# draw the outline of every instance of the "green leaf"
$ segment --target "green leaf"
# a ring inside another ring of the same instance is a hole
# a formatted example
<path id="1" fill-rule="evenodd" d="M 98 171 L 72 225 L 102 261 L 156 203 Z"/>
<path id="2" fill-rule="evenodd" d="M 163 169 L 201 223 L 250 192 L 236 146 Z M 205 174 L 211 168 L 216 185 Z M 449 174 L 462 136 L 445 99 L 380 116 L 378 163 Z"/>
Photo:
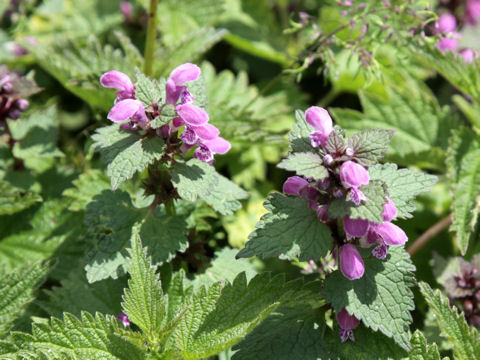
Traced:
<path id="1" fill-rule="evenodd" d="M 34 294 L 38 287 L 42 284 L 45 279 L 46 275 L 50 269 L 49 265 L 38 263 L 18 268 L 7 274 L 1 274 L 0 283 L 0 292 L 2 295 L 0 298 L 0 337 L 10 330 L 13 321 L 20 316 L 25 308 L 34 298 Z"/>
<path id="2" fill-rule="evenodd" d="M 337 134 L 337 129 L 334 129 L 327 139 L 325 147 L 327 152 L 331 154 L 335 154 L 340 156 L 344 154 L 344 152 L 346 149 L 345 141 L 344 141 L 343 137 Z"/>
<path id="3" fill-rule="evenodd" d="M 64 191 L 62 195 L 72 199 L 69 210 L 74 211 L 83 211 L 89 202 L 91 202 L 94 196 L 101 193 L 104 190 L 110 189 L 110 182 L 107 176 L 105 176 L 103 172 L 95 169 L 89 169 L 72 182 L 75 187 L 69 188 Z"/>
<path id="4" fill-rule="evenodd" d="M 294 124 L 291 131 L 289 133 L 291 152 L 311 152 L 316 150 L 311 146 L 310 138 L 310 133 L 314 131 L 314 128 L 307 123 L 305 119 L 305 113 L 301 110 L 296 110 L 295 113 L 296 122 Z"/>
<path id="5" fill-rule="evenodd" d="M 186 228 L 186 222 L 183 216 L 170 216 L 165 214 L 164 208 L 157 208 L 157 212 L 153 214 L 147 209 L 135 209 L 132 204 L 130 196 L 125 192 L 118 190 L 114 192 L 105 190 L 100 194 L 94 197 L 94 201 L 87 206 L 85 217 L 85 222 L 89 228 L 88 236 L 93 244 L 92 248 L 87 252 L 86 259 L 87 263 L 86 268 L 88 282 L 94 282 L 111 277 L 115 279 L 125 273 L 125 268 L 128 263 L 128 258 L 126 250 L 132 235 L 132 229 L 136 224 L 140 224 L 140 235 L 144 245 L 149 247 L 155 264 L 171 260 L 177 251 L 184 252 L 188 245 L 188 240 L 185 236 Z"/>
<path id="6" fill-rule="evenodd" d="M 412 336 L 411 341 L 412 350 L 409 354 L 409 360 L 440 360 L 440 355 L 436 344 L 428 345 L 426 340 L 422 333 L 417 329 Z"/>
<path id="7" fill-rule="evenodd" d="M 428 304 L 435 314 L 435 317 L 443 335 L 453 344 L 453 351 L 456 359 L 464 360 L 471 359 L 476 359 L 480 353 L 480 336 L 474 327 L 469 327 L 465 320 L 463 313 L 459 313 L 457 307 L 450 307 L 448 298 L 438 290 L 433 290 L 426 282 L 420 282 L 419 285 L 420 290 Z"/>
<path id="8" fill-rule="evenodd" d="M 107 174 L 111 179 L 111 186 L 112 190 L 116 190 L 125 180 L 132 178 L 135 173 L 143 171 L 148 165 L 161 158 L 165 149 L 165 145 L 162 139 L 158 137 L 148 138 L 143 138 L 137 135 L 120 129 L 118 124 L 109 126 L 98 129 L 92 137 L 94 148 L 99 149 L 103 158 L 104 162 L 108 164 L 107 169 Z"/>
<path id="9" fill-rule="evenodd" d="M 219 177 L 215 170 L 212 166 L 197 159 L 191 159 L 185 163 L 177 162 L 172 168 L 171 173 L 172 182 L 181 198 L 193 202 L 199 197 L 204 198 L 212 193 L 214 188 L 219 184 Z"/>
<path id="10" fill-rule="evenodd" d="M 151 79 L 145 75 L 137 68 L 136 71 L 135 96 L 135 98 L 142 102 L 145 107 L 160 103 L 162 99 L 165 100 L 165 84 L 155 79 Z"/>
<path id="11" fill-rule="evenodd" d="M 388 197 L 395 203 L 399 218 L 412 218 L 411 212 L 415 211 L 415 205 L 411 202 L 415 197 L 421 193 L 427 192 L 438 180 L 436 176 L 414 171 L 410 169 L 398 169 L 396 164 L 386 163 L 388 164 L 378 164 L 369 168 L 370 179 L 383 181 L 387 185 Z"/>
<path id="12" fill-rule="evenodd" d="M 372 130 L 364 130 L 355 134 L 350 138 L 348 140 L 349 147 L 353 150 L 355 159 L 362 165 L 367 166 L 375 165 L 381 160 L 388 149 L 388 145 L 395 131 L 389 130 L 374 129 Z"/>
<path id="13" fill-rule="evenodd" d="M 406 350 L 410 350 L 409 336 L 409 324 L 413 321 L 409 311 L 414 310 L 413 294 L 410 289 L 416 282 L 412 272 L 416 269 L 412 264 L 409 256 L 403 247 L 396 246 L 390 247 L 386 261 L 382 261 L 374 257 L 364 258 L 365 272 L 362 278 L 353 281 L 348 279 L 338 270 L 333 273 L 326 279 L 323 293 L 327 301 L 331 302 L 337 313 L 346 307 L 349 313 L 353 314 L 368 327 L 375 331 L 379 330 L 388 337 L 392 337 L 396 343 Z"/>
<path id="14" fill-rule="evenodd" d="M 316 214 L 309 206 L 307 201 L 299 198 L 287 197 L 280 194 L 272 193 L 264 204 L 265 207 L 269 212 L 260 219 L 256 226 L 255 230 L 250 236 L 245 248 L 238 253 L 237 258 L 256 256 L 267 257 L 278 256 L 282 259 L 292 259 L 298 256 L 300 261 L 306 261 L 312 259 L 319 259 L 323 256 L 331 249 L 332 243 L 332 237 L 329 229 L 326 225 L 319 221 Z"/>
<path id="15" fill-rule="evenodd" d="M 157 129 L 173 120 L 177 115 L 174 105 L 170 104 L 163 107 L 162 108 L 161 113 L 155 118 L 150 121 L 150 127 L 153 129 Z"/>
<path id="16" fill-rule="evenodd" d="M 11 335 L 12 341 L 19 350 L 19 354 L 32 352 L 44 355 L 46 359 L 98 359 L 121 360 L 135 360 L 146 359 L 146 353 L 141 349 L 119 335 L 116 330 L 118 325 L 113 317 L 97 313 L 95 317 L 83 311 L 80 319 L 68 313 L 63 314 L 63 321 L 53 317 L 48 323 L 40 322 L 32 324 L 32 335 L 15 332 Z"/>
<path id="17" fill-rule="evenodd" d="M 128 282 L 128 287 L 124 292 L 122 307 L 130 319 L 147 335 L 149 339 L 153 339 L 155 335 L 159 333 L 164 325 L 164 321 L 166 316 L 165 306 L 166 306 L 161 284 L 156 273 L 156 266 L 152 265 L 151 258 L 147 256 L 147 251 L 142 246 L 138 227 L 134 227 L 129 251 L 129 258 L 127 270 L 131 278 Z"/>
<path id="18" fill-rule="evenodd" d="M 248 193 L 231 181 L 225 177 L 221 175 L 217 175 L 219 181 L 217 185 L 213 188 L 211 193 L 203 197 L 204 201 L 211 206 L 218 212 L 223 215 L 231 215 L 237 210 L 241 209 L 241 204 L 239 200 L 245 199 L 248 197 Z"/>
<path id="19" fill-rule="evenodd" d="M 0 215 L 11 214 L 18 212 L 27 208 L 38 202 L 42 201 L 42 197 L 36 193 L 31 191 L 27 191 L 13 186 L 7 181 L 0 180 Z"/>
<path id="20" fill-rule="evenodd" d="M 309 152 L 303 152 L 299 153 L 295 153 L 291 154 L 285 159 L 281 161 L 278 165 L 279 168 L 284 169 L 290 171 L 295 171 L 299 176 L 303 176 L 307 178 L 312 178 L 316 180 L 320 180 L 328 176 L 328 171 L 323 165 L 323 160 L 318 154 Z"/>
<path id="21" fill-rule="evenodd" d="M 454 132 L 450 140 L 447 161 L 448 172 L 454 193 L 452 208 L 452 224 L 451 228 L 456 232 L 456 242 L 462 254 L 466 252 L 471 235 L 474 231 L 478 218 L 478 214 L 480 210 L 480 136 L 467 128 L 463 127 Z"/>
<path id="22" fill-rule="evenodd" d="M 56 144 L 58 140 L 58 125 L 56 107 L 52 106 L 44 110 L 32 112 L 29 116 L 13 122 L 9 122 L 9 126 L 13 137 L 17 141 L 13 148 L 13 154 L 16 158 L 23 159 L 26 167 L 41 172 L 52 166 L 54 158 L 62 157 L 63 153 L 58 149 Z"/>
<path id="23" fill-rule="evenodd" d="M 331 216 L 337 218 L 342 218 L 348 215 L 353 219 L 366 219 L 373 222 L 382 223 L 383 219 L 382 212 L 384 211 L 383 206 L 386 202 L 385 196 L 388 194 L 385 184 L 381 181 L 375 180 L 370 180 L 369 184 L 360 187 L 359 189 L 363 192 L 367 199 L 366 201 L 362 201 L 361 205 L 356 205 L 351 201 L 346 198 L 341 198 L 333 200 L 329 206 L 328 211 Z"/>

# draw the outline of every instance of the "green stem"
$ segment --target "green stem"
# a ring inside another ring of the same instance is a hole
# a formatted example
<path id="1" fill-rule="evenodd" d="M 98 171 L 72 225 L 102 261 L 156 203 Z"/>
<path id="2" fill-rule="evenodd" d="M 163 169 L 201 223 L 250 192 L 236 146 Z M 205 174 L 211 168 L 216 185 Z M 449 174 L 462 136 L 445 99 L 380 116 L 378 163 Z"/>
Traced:
<path id="1" fill-rule="evenodd" d="M 174 201 L 173 199 L 165 203 L 165 208 L 167 215 L 174 216 L 172 215 L 176 215 L 176 211 Z"/>
<path id="2" fill-rule="evenodd" d="M 144 59 L 145 57 L 144 68 L 144 73 L 148 76 L 152 76 L 153 72 L 153 62 L 154 48 L 156 37 L 156 19 L 157 15 L 158 0 L 150 0 L 150 7 L 148 15 L 148 21 L 146 39 L 145 52 Z"/>
<path id="3" fill-rule="evenodd" d="M 322 107 L 326 107 L 328 105 L 337 97 L 339 93 L 333 88 L 318 102 L 318 106 Z"/>

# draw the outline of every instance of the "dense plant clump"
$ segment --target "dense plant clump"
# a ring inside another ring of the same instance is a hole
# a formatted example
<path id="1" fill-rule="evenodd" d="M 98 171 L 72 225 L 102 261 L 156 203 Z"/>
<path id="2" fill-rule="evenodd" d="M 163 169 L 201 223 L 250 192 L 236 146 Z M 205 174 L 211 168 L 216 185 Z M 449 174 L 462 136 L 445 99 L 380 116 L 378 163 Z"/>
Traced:
<path id="1" fill-rule="evenodd" d="M 144 0 L 134 1 L 0 0 L 0 359 L 92 359 L 351 360 L 394 359 L 431 360 L 480 358 L 480 68 L 480 0 L 427 1 L 397 0 L 336 1 Z"/>

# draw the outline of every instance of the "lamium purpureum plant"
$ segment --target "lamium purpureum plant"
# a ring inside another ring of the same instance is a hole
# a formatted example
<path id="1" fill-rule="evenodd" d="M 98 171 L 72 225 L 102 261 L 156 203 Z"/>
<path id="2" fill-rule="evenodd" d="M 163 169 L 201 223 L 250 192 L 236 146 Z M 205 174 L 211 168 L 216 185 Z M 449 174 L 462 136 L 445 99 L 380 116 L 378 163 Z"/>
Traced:
<path id="1" fill-rule="evenodd" d="M 238 257 L 249 257 L 255 255 L 266 257 L 277 255 L 284 259 L 297 259 L 301 261 L 319 261 L 328 256 L 333 256 L 339 269 L 327 275 L 321 292 L 329 304 L 337 313 L 341 341 L 356 340 L 353 331 L 361 321 L 367 327 L 391 337 L 403 348 L 409 349 L 408 325 L 413 321 L 408 311 L 413 310 L 413 295 L 409 289 L 413 284 L 413 266 L 403 246 L 407 240 L 405 232 L 392 221 L 398 218 L 409 218 L 415 208 L 411 202 L 419 193 L 427 191 L 436 181 L 436 177 L 406 169 L 398 169 L 395 164 L 379 164 L 394 132 L 380 129 L 365 130 L 346 138 L 345 133 L 338 125 L 334 127 L 330 116 L 325 109 L 315 106 L 307 109 L 305 113 L 297 110 L 297 122 L 290 134 L 291 152 L 278 166 L 283 169 L 296 172 L 296 176 L 288 177 L 283 186 L 284 195 L 273 193 L 264 205 L 269 212 L 260 221 L 243 250 L 239 252 Z"/>

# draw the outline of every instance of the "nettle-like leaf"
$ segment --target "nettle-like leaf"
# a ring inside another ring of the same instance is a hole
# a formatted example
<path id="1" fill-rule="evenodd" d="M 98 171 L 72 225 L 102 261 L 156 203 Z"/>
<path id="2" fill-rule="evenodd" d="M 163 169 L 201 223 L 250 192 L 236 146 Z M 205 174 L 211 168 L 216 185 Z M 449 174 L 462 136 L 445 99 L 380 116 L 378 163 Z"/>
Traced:
<path id="1" fill-rule="evenodd" d="M 415 206 L 411 201 L 418 195 L 429 190 L 438 180 L 436 176 L 414 171 L 410 169 L 398 169 L 396 164 L 386 163 L 388 164 L 378 164 L 373 166 L 368 169 L 371 180 L 383 181 L 387 186 L 387 196 L 394 202 L 398 212 L 398 217 L 403 218 L 412 218 L 411 212 L 415 211 Z"/>
<path id="2" fill-rule="evenodd" d="M 233 348 L 238 351 L 233 356 L 232 360 L 255 360 L 272 359 L 279 360 L 306 359 L 310 360 L 325 359 L 371 360 L 376 359 L 401 359 L 405 358 L 405 352 L 390 339 L 381 334 L 373 332 L 360 326 L 355 331 L 355 342 L 342 343 L 336 330 L 332 331 L 325 323 L 325 313 L 297 303 L 296 307 L 281 307 L 271 314 L 258 326 L 244 340 Z"/>
<path id="3" fill-rule="evenodd" d="M 436 344 L 428 345 L 426 340 L 423 334 L 417 329 L 412 336 L 411 340 L 410 340 L 412 348 L 411 352 L 409 354 L 409 360 L 441 360 L 440 355 Z M 448 358 L 444 358 L 444 360 L 448 360 Z"/>
<path id="4" fill-rule="evenodd" d="M 135 72 L 136 77 L 135 88 L 135 98 L 142 102 L 145 108 L 146 107 L 150 106 L 154 103 L 160 103 L 162 99 L 165 99 L 165 84 L 160 83 L 158 80 L 153 80 L 145 75 L 137 68 Z"/>
<path id="5" fill-rule="evenodd" d="M 149 247 L 155 263 L 160 263 L 171 260 L 177 251 L 183 252 L 188 247 L 188 240 L 185 236 L 187 224 L 184 217 L 179 215 L 170 216 L 165 214 L 164 208 L 158 208 L 154 215 L 147 209 L 135 209 L 132 204 L 131 198 L 126 192 L 118 190 L 114 192 L 105 190 L 100 194 L 94 197 L 94 201 L 87 206 L 85 217 L 85 222 L 89 228 L 88 236 L 93 245 L 86 255 L 86 268 L 88 281 L 93 282 L 111 277 L 115 279 L 125 273 L 125 268 L 128 262 L 128 258 L 126 250 L 132 235 L 132 229 L 136 224 L 140 226 L 140 235 L 145 245 Z"/>
<path id="6" fill-rule="evenodd" d="M 42 201 L 42 197 L 38 194 L 34 192 L 25 190 L 17 187 L 12 186 L 9 182 L 0 180 L 0 215 L 9 215 L 18 212 L 27 208 L 38 202 Z"/>
<path id="7" fill-rule="evenodd" d="M 55 106 L 50 106 L 48 109 L 32 112 L 29 116 L 15 121 L 9 122 L 9 126 L 12 133 L 12 137 L 17 141 L 13 148 L 13 155 L 17 158 L 22 159 L 27 167 L 37 171 L 41 172 L 52 166 L 55 158 L 62 157 L 63 153 L 58 149 L 56 144 L 58 139 L 58 116 Z"/>
<path id="8" fill-rule="evenodd" d="M 127 131 L 120 130 L 119 125 L 116 124 L 98 129 L 92 137 L 94 142 L 93 146 L 101 152 L 102 158 L 107 165 L 107 174 L 111 179 L 111 184 L 112 190 L 116 190 L 124 181 L 132 178 L 135 173 L 143 171 L 150 164 L 162 157 L 165 147 L 163 140 L 159 137 L 145 138 Z"/>
<path id="9" fill-rule="evenodd" d="M 453 351 L 456 359 L 463 360 L 472 359 L 476 359 L 480 353 L 480 335 L 474 327 L 469 327 L 465 320 L 464 314 L 459 312 L 455 306 L 450 307 L 448 298 L 438 290 L 433 290 L 426 282 L 420 282 L 419 285 L 420 290 L 431 309 L 433 311 L 442 335 L 446 337 L 453 345 Z"/>
<path id="10" fill-rule="evenodd" d="M 329 136 L 326 142 L 325 146 L 325 150 L 330 154 L 342 155 L 346 149 L 345 139 L 336 132 L 340 130 L 336 125 L 336 128 Z"/>
<path id="11" fill-rule="evenodd" d="M 319 221 L 316 214 L 309 206 L 308 202 L 299 198 L 288 197 L 283 195 L 274 193 L 270 195 L 264 206 L 269 212 L 260 219 L 256 226 L 255 230 L 250 236 L 245 248 L 240 251 L 237 256 L 241 258 L 255 256 L 267 257 L 278 256 L 282 259 L 292 259 L 298 256 L 301 261 L 306 261 L 312 259 L 318 259 L 326 254 L 332 247 L 332 237 L 329 229 L 326 225 Z"/>
<path id="12" fill-rule="evenodd" d="M 383 206 L 387 201 L 385 197 L 388 193 L 387 188 L 382 181 L 375 180 L 371 180 L 368 185 L 361 186 L 359 189 L 363 192 L 367 199 L 367 201 L 362 201 L 361 205 L 356 205 L 346 197 L 333 200 L 329 206 L 328 211 L 331 216 L 338 218 L 342 218 L 348 215 L 353 219 L 364 219 L 379 223 L 383 222 L 382 212 L 384 211 Z"/>
<path id="13" fill-rule="evenodd" d="M 73 200 L 72 201 L 69 206 L 69 210 L 76 211 L 83 211 L 89 202 L 91 202 L 94 196 L 100 193 L 104 190 L 110 189 L 110 182 L 107 176 L 101 171 L 94 169 L 88 169 L 87 171 L 79 175 L 77 179 L 72 182 L 75 187 L 69 188 L 64 191 L 62 195 L 63 195 Z"/>
<path id="14" fill-rule="evenodd" d="M 17 268 L 13 271 L 7 274 L 3 273 L 0 274 L 0 292 L 2 295 L 0 298 L 0 337 L 10 330 L 12 324 L 22 313 L 24 309 L 34 298 L 34 294 L 37 289 L 45 279 L 46 275 L 50 269 L 49 265 L 38 262 L 34 264 Z"/>
<path id="15" fill-rule="evenodd" d="M 463 127 L 454 132 L 450 140 L 447 162 L 449 176 L 454 193 L 452 208 L 452 218 L 453 222 L 451 227 L 456 233 L 456 237 L 457 245 L 463 255 L 466 252 L 470 238 L 473 233 L 478 220 L 478 215 L 480 208 L 480 136 L 469 129 Z"/>
<path id="16" fill-rule="evenodd" d="M 313 152 L 317 151 L 312 147 L 310 140 L 310 135 L 315 129 L 305 121 L 305 113 L 301 110 L 296 110 L 295 113 L 296 122 L 293 125 L 292 129 L 289 133 L 290 145 L 291 152 Z"/>
<path id="17" fill-rule="evenodd" d="M 29 354 L 41 356 L 45 359 L 98 359 L 121 360 L 136 360 L 146 359 L 146 353 L 141 349 L 121 336 L 117 333 L 118 325 L 114 318 L 97 313 L 95 317 L 83 311 L 80 319 L 68 313 L 63 314 L 63 321 L 52 317 L 50 321 L 33 323 L 32 328 L 32 335 L 24 333 L 15 332 L 11 333 L 11 341 L 16 349 L 16 354 L 20 359 Z"/>
<path id="18" fill-rule="evenodd" d="M 410 350 L 410 343 L 409 324 L 413 321 L 409 311 L 414 310 L 413 294 L 410 289 L 415 283 L 413 272 L 415 268 L 403 247 L 397 246 L 390 247 L 386 261 L 380 261 L 374 257 L 364 258 L 365 272 L 362 278 L 353 281 L 348 279 L 338 270 L 333 273 L 326 279 L 323 293 L 327 301 L 331 303 L 335 310 L 339 312 L 345 307 L 368 327 L 376 331 L 380 330 L 383 334 L 394 339 L 396 343 L 406 350 Z"/>
<path id="19" fill-rule="evenodd" d="M 323 165 L 323 161 L 319 154 L 315 153 L 307 152 L 302 152 L 300 153 L 295 153 L 291 154 L 285 159 L 281 161 L 278 165 L 279 168 L 284 169 L 290 171 L 295 171 L 299 176 L 303 176 L 307 178 L 312 178 L 316 180 L 320 180 L 328 176 L 328 171 Z"/>
<path id="20" fill-rule="evenodd" d="M 223 215 L 233 215 L 234 211 L 240 210 L 242 206 L 239 200 L 245 199 L 248 197 L 248 193 L 227 178 L 217 173 L 218 179 L 218 184 L 213 189 L 211 193 L 201 198 L 216 211 Z"/>
<path id="21" fill-rule="evenodd" d="M 390 141 L 395 132 L 391 130 L 372 129 L 374 130 L 364 130 L 357 133 L 348 139 L 348 145 L 353 150 L 355 159 L 362 165 L 369 166 L 377 164 L 383 157 L 388 148 Z"/>

